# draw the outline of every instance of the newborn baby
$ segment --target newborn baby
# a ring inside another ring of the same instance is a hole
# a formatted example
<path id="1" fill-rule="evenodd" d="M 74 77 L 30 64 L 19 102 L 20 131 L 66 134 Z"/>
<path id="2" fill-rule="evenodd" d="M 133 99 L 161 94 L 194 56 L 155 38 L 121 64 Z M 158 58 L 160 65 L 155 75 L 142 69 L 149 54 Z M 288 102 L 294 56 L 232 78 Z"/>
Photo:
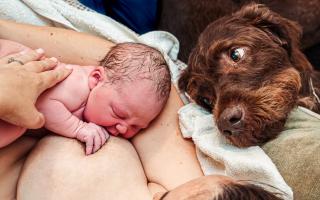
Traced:
<path id="1" fill-rule="evenodd" d="M 125 138 L 131 138 L 142 129 L 147 127 L 154 118 L 160 113 L 168 98 L 171 86 L 169 69 L 163 57 L 160 52 L 152 48 L 142 44 L 132 43 L 122 43 L 113 47 L 101 62 L 101 66 L 88 66 L 68 65 L 73 68 L 73 72 L 62 82 L 42 94 L 37 101 L 36 108 L 45 115 L 45 128 L 58 134 L 66 137 L 75 138 L 86 144 L 86 155 L 96 152 L 106 141 L 110 134 L 117 136 L 119 135 Z M 0 147 L 7 145 L 20 136 L 25 132 L 25 128 L 17 127 L 0 120 Z M 21 45 L 10 41 L 0 40 L 0 56 L 4 56 L 2 52 L 11 52 L 6 48 L 17 48 L 21 49 Z M 59 63 L 57 67 L 65 67 L 67 64 Z"/>

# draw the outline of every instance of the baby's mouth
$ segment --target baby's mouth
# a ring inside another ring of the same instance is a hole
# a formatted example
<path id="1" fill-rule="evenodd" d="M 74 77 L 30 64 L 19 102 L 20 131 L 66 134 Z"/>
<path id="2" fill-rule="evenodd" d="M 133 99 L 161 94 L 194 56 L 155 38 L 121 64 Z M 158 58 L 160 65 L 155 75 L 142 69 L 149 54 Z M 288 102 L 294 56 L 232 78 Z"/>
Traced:
<path id="1" fill-rule="evenodd" d="M 113 135 L 114 136 L 118 136 L 119 134 L 119 133 L 115 128 L 109 127 L 105 127 L 105 128 L 109 134 Z"/>

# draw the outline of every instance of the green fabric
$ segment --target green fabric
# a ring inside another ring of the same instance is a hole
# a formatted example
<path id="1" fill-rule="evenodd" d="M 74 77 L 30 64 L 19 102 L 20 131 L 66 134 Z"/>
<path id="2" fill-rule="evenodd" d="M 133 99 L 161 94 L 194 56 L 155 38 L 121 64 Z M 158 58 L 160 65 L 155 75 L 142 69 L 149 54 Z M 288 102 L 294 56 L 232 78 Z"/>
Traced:
<path id="1" fill-rule="evenodd" d="M 294 193 L 294 199 L 300 200 L 315 200 L 320 199 L 320 115 L 319 115 L 301 107 L 297 107 L 290 115 L 285 126 L 285 130 L 275 139 L 267 143 L 262 147 L 267 154 L 273 161 L 281 174 L 287 183 L 292 189 Z"/>

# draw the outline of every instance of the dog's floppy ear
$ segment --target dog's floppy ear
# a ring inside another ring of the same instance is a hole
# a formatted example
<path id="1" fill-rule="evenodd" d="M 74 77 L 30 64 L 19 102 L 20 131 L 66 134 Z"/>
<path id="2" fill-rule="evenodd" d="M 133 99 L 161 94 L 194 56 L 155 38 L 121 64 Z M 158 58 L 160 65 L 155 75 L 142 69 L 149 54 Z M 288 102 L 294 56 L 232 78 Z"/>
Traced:
<path id="1" fill-rule="evenodd" d="M 181 74 L 178 81 L 178 86 L 181 91 L 186 92 L 187 92 L 187 88 L 190 78 L 190 70 L 188 66 Z"/>
<path id="2" fill-rule="evenodd" d="M 269 8 L 262 4 L 251 3 L 243 7 L 243 8 L 234 14 L 238 16 L 246 22 L 254 26 L 259 28 L 264 31 L 277 43 L 285 49 L 286 49 L 290 57 L 292 52 L 292 48 L 299 45 L 299 43 L 302 33 L 302 29 L 297 23 L 285 18 L 274 12 L 269 9 Z"/>
<path id="3" fill-rule="evenodd" d="M 198 104 L 206 109 L 210 112 L 212 111 L 212 99 L 208 99 L 203 96 L 207 96 L 203 94 L 208 94 L 212 95 L 212 91 L 211 93 L 212 88 L 210 88 L 211 84 L 209 84 L 208 79 L 208 74 L 203 71 L 206 68 L 205 59 L 203 55 L 200 51 L 200 46 L 202 45 L 197 44 L 196 48 L 193 49 L 189 57 L 188 63 L 188 67 L 183 71 L 180 77 L 178 82 L 178 86 L 181 91 L 187 92 L 192 99 Z"/>
<path id="4" fill-rule="evenodd" d="M 189 89 L 190 85 L 191 74 L 195 67 L 196 69 L 199 64 L 200 63 L 197 63 L 198 50 L 195 47 L 191 52 L 189 56 L 188 62 L 188 66 L 187 67 L 181 74 L 178 82 L 178 86 L 181 91 L 188 92 L 188 87 Z"/>
<path id="5" fill-rule="evenodd" d="M 190 90 L 195 90 L 197 87 L 196 81 L 199 73 L 204 66 L 205 68 L 205 66 L 202 54 L 200 56 L 199 45 L 198 43 L 197 45 L 191 52 L 189 56 L 188 63 L 188 67 L 182 72 L 178 82 L 178 86 L 181 91 L 184 91 L 190 93 Z"/>

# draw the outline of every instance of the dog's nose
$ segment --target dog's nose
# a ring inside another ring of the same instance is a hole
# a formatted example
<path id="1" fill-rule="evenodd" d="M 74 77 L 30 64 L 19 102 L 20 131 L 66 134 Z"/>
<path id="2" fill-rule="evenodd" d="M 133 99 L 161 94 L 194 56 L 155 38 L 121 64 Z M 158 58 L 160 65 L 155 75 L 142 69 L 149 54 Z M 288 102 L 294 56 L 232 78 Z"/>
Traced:
<path id="1" fill-rule="evenodd" d="M 241 129 L 243 125 L 244 110 L 239 106 L 233 106 L 235 107 L 231 107 L 227 108 L 222 112 L 218 121 L 218 126 L 220 130 L 223 134 L 228 136 L 233 135 L 239 134 Z"/>

